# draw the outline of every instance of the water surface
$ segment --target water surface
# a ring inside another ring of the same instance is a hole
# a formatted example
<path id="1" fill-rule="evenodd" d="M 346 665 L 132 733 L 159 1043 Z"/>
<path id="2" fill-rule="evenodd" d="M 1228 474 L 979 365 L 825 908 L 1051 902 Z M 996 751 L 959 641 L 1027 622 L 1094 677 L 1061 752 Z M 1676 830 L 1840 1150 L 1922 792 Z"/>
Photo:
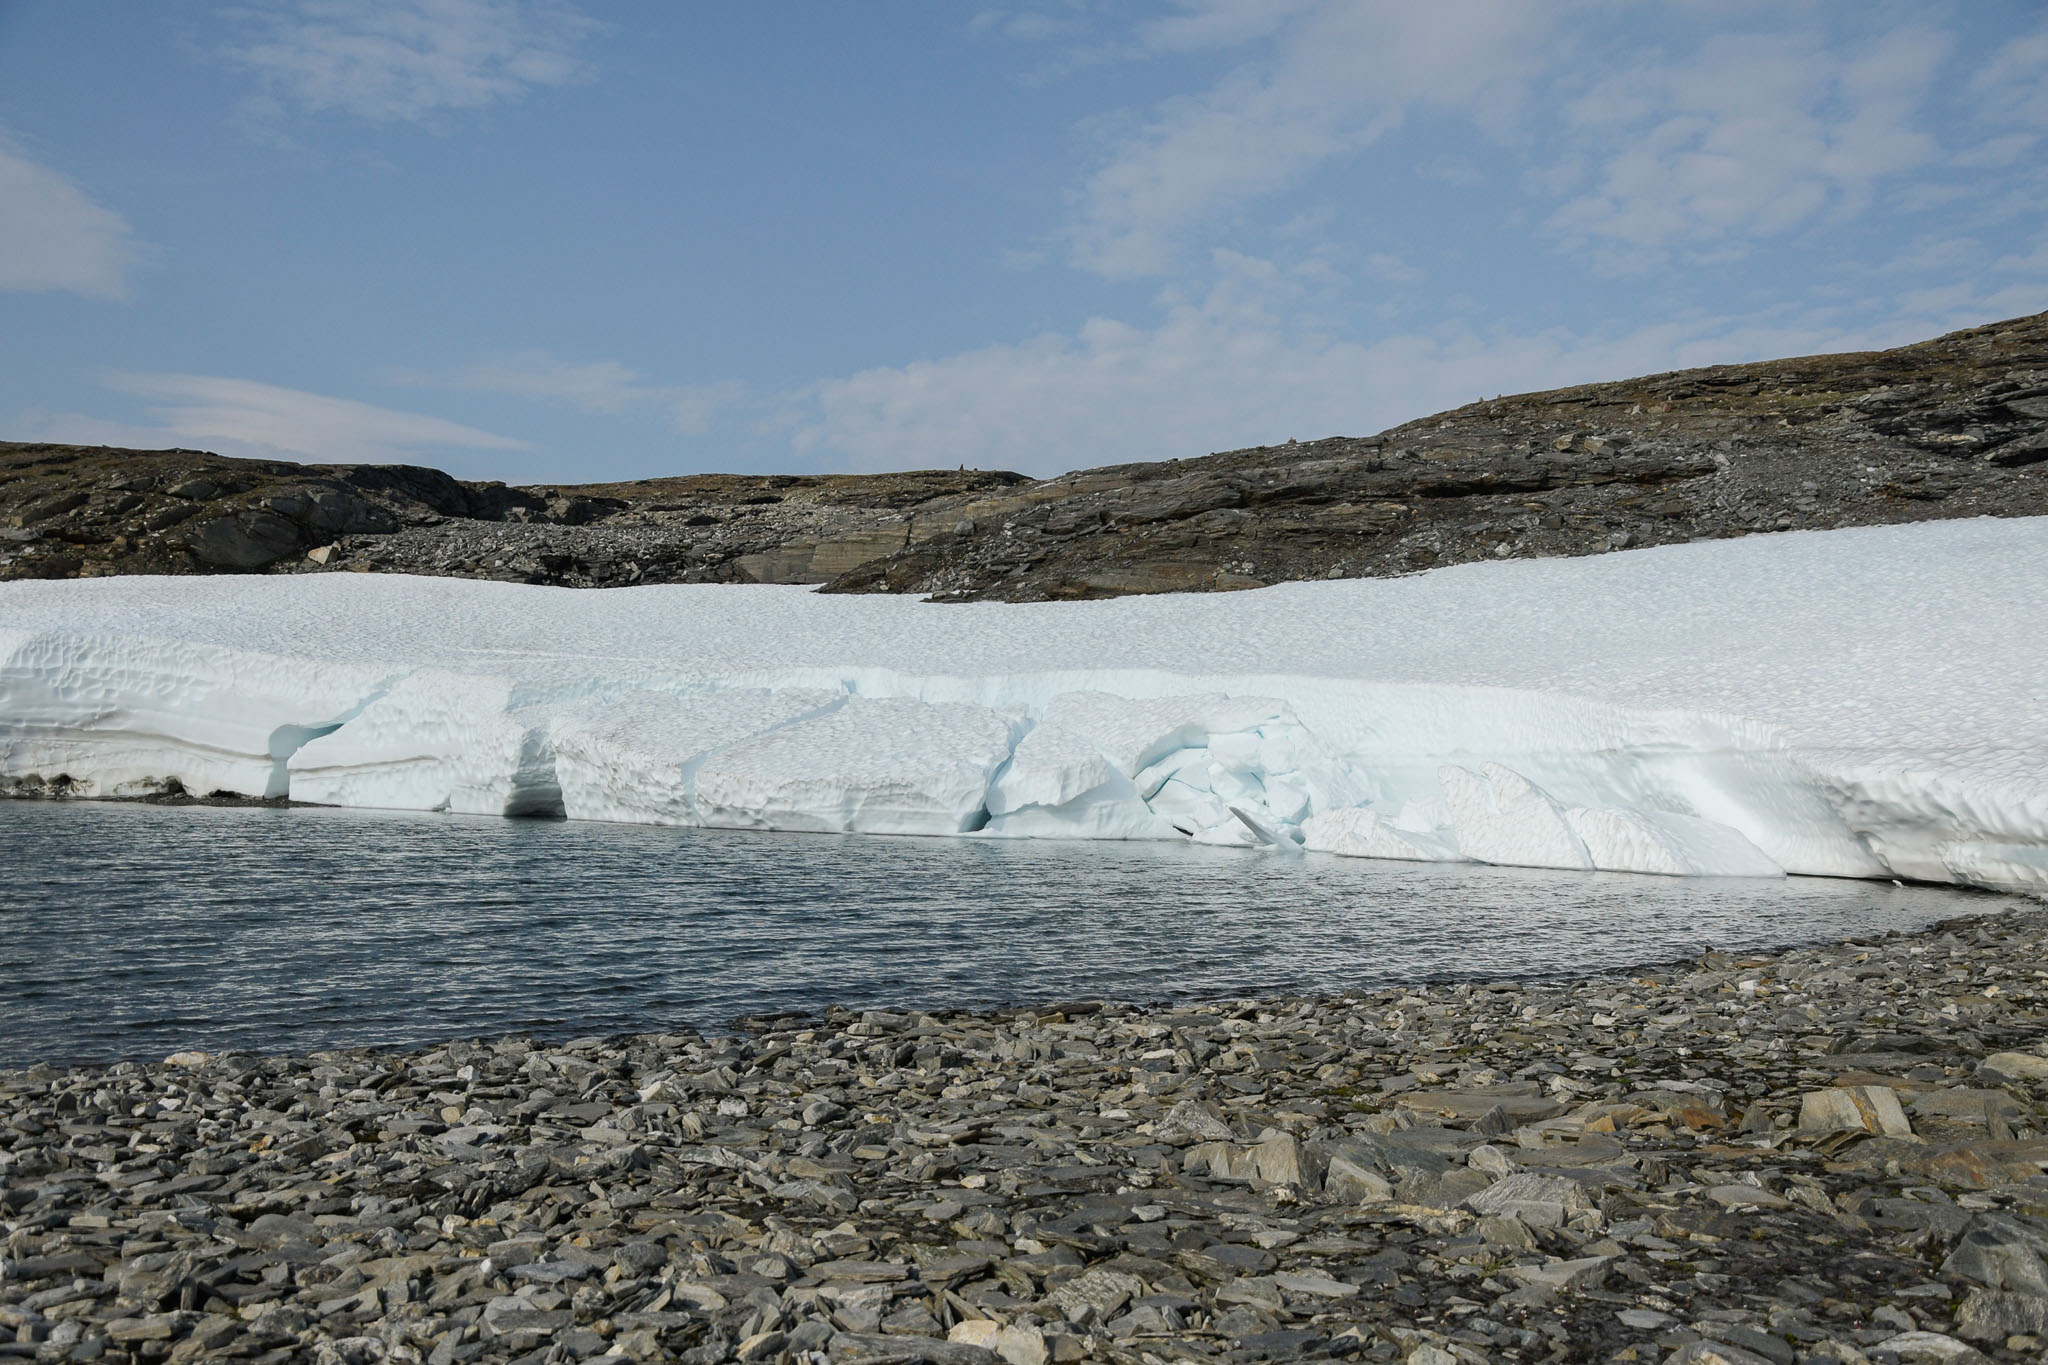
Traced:
<path id="1" fill-rule="evenodd" d="M 1733 881 L 1395 863 L 1149 844 L 1030 842 L 765 834 L 335 810 L 0 801 L 0 1064 L 165 1055 L 181 1048 L 294 1051 L 529 1031 L 555 1037 L 722 1026 L 737 1015 L 852 1005 L 968 1006 L 1088 998 L 1143 1001 L 1341 990 L 1423 979 L 1558 974 L 1669 959 L 1708 947 L 1759 947 L 1872 934 L 2000 908 L 2002 898 L 1946 889 L 1818 879 Z"/>

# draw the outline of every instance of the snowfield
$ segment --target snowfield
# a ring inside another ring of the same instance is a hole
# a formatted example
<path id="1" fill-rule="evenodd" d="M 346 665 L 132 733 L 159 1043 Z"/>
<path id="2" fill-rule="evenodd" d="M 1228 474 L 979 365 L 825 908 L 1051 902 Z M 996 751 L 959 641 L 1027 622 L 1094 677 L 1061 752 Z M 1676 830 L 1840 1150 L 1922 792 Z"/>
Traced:
<path id="1" fill-rule="evenodd" d="M 824 596 L 796 587 L 664 586 L 596 591 L 376 575 L 138 578 L 0 584 L 0 783 L 93 796 L 221 790 L 335 804 L 704 826 L 909 834 L 1193 840 L 1350 855 L 1688 875 L 1902 877 L 2048 892 L 2048 520 L 2037 517 L 1784 534 L 1563 559 L 1473 564 L 1402 579 L 1296 583 L 1236 594 L 1160 596 L 1069 604 L 940 606 L 885 596 Z"/>

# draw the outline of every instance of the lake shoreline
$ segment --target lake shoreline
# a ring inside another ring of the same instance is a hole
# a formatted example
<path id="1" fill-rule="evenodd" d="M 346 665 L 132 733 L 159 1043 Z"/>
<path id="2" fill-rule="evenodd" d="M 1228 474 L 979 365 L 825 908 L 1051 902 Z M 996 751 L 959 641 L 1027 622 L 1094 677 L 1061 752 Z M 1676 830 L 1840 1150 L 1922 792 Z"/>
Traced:
<path id="1" fill-rule="evenodd" d="M 1754 950 L 1920 926 L 2009 904 L 1981 891 L 1809 878 L 1708 880 L 1264 853 L 1136 842 L 803 835 L 394 812 L 17 801 L 0 805 L 0 839 L 23 869 L 0 916 L 0 977 L 19 981 L 0 1020 L 0 1066 L 157 1059 L 183 1049 L 286 1055 L 339 1046 L 424 1050 L 447 1039 L 532 1033 L 541 1041 L 680 1029 L 726 1032 L 735 1018 L 825 1009 L 1002 1009 L 1073 998 L 1179 1005 L 1249 996 L 1325 996 L 1428 980 L 1555 980 L 1684 958 L 1712 947 Z"/>
<path id="2" fill-rule="evenodd" d="M 1859 943 L 1737 953 L 1559 981 L 1420 984 L 1344 995 L 1136 1007 L 1091 1002 L 996 1012 L 831 1011 L 823 1018 L 738 1020 L 739 1031 L 326 1051 L 299 1057 L 181 1054 L 166 1062 L 0 1070 L 0 1335 L 0 1358 L 500 1361 L 581 1359 L 965 1361 L 1359 1359 L 1441 1365 L 1494 1360 L 1897 1361 L 2034 1358 L 2048 1339 L 2048 1033 L 2047 912 L 2019 907 Z"/>

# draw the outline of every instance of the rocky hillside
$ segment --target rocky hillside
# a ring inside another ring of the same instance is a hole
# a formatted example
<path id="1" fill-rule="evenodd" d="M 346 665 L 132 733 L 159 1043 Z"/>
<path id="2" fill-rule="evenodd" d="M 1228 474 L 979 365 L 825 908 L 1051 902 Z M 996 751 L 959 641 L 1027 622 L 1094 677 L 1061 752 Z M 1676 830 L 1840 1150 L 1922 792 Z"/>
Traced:
<path id="1" fill-rule="evenodd" d="M 1250 587 L 1284 579 L 1389 575 L 1482 558 L 1566 555 L 1762 532 L 1984 515 L 2048 515 L 2048 313 L 1891 350 L 1698 369 L 1481 402 L 1369 436 L 1277 445 L 1162 463 L 1102 467 L 1045 480 L 971 471 L 823 477 L 706 475 L 607 485 L 513 488 L 405 466 L 304 466 L 196 453 L 0 443 L 0 579 L 130 573 L 384 571 L 586 586 L 705 581 L 826 584 L 829 591 L 927 593 L 946 600 L 1039 600 Z"/>

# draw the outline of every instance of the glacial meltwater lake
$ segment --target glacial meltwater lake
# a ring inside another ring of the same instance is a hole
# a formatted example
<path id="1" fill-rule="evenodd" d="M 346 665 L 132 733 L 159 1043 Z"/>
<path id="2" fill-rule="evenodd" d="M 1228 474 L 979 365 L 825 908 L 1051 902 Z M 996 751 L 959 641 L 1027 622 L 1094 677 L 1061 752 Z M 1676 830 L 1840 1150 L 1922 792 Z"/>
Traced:
<path id="1" fill-rule="evenodd" d="M 1673 959 L 1708 947 L 1760 947 L 1874 934 L 2004 908 L 2004 898 L 1956 890 L 1822 879 L 1737 881 L 1378 862 L 1167 845 L 774 834 L 335 810 L 0 801 L 0 1065 L 164 1056 L 180 1048 L 281 1052 L 529 1032 L 551 1037 L 723 1027 L 738 1015 L 846 1006 L 977 1006 L 1082 999 L 1149 1001 L 1346 990 L 1410 981 L 1559 974 Z"/>

